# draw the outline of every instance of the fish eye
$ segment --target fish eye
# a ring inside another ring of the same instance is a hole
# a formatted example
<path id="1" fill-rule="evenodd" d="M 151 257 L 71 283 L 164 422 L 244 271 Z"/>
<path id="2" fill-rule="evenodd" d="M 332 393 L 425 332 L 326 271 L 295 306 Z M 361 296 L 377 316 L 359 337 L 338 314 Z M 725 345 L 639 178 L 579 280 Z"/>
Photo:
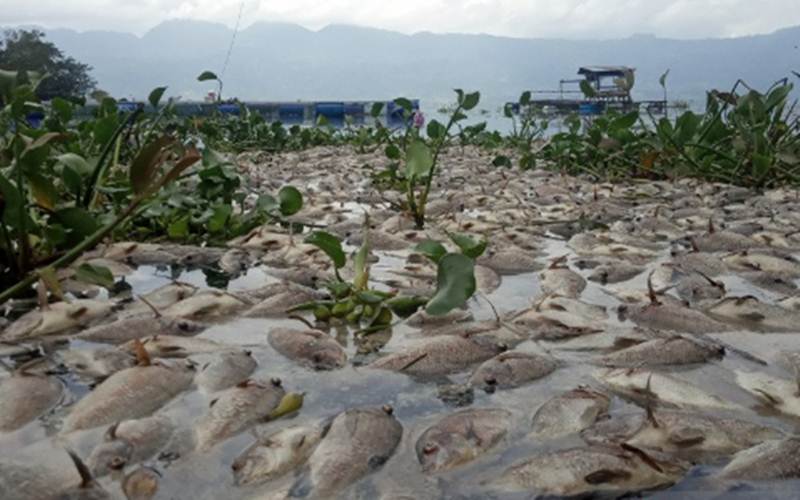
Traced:
<path id="1" fill-rule="evenodd" d="M 178 326 L 179 330 L 184 331 L 188 331 L 190 326 L 189 325 L 187 322 L 183 321 L 182 321 L 178 323 Z"/>
<path id="2" fill-rule="evenodd" d="M 282 386 L 282 382 L 280 378 L 272 378 L 271 381 L 272 385 L 276 387 L 280 387 Z"/>
<path id="3" fill-rule="evenodd" d="M 109 462 L 109 468 L 116 470 L 118 470 L 124 467 L 126 463 L 126 460 L 121 457 L 117 456 L 112 458 Z"/>
<path id="4" fill-rule="evenodd" d="M 438 446 L 432 443 L 427 443 L 422 450 L 425 455 L 429 455 L 433 454 L 437 452 L 439 448 Z"/>
<path id="5" fill-rule="evenodd" d="M 392 415 L 394 410 L 392 406 L 387 404 L 382 407 L 382 410 L 389 415 Z"/>

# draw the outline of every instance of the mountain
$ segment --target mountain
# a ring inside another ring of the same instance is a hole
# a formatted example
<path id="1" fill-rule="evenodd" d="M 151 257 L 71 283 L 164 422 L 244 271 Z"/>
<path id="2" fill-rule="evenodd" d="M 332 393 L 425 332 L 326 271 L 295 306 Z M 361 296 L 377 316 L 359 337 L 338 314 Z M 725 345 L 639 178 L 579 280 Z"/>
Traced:
<path id="1" fill-rule="evenodd" d="M 667 68 L 671 69 L 668 85 L 671 98 L 701 101 L 707 88 L 729 88 L 739 77 L 755 88 L 764 88 L 800 68 L 800 27 L 781 30 L 771 34 L 727 39 L 677 40 L 640 35 L 614 40 L 517 39 L 485 35 L 421 33 L 410 35 L 363 27 L 332 25 L 315 32 L 293 24 L 260 22 L 238 32 L 224 79 L 224 95 L 249 100 L 347 99 L 385 99 L 401 96 L 418 97 L 432 104 L 451 101 L 453 88 L 481 89 L 486 107 L 517 98 L 524 89 L 556 89 L 560 78 L 574 78 L 579 65 L 627 65 L 637 68 L 636 99 L 659 98 L 663 94 L 657 79 Z M 104 31 L 77 32 L 64 29 L 45 30 L 48 38 L 69 55 L 93 66 L 100 87 L 115 96 L 144 98 L 153 87 L 169 85 L 168 94 L 197 99 L 213 88 L 212 82 L 198 83 L 195 77 L 205 69 L 220 72 L 234 32 L 223 24 L 174 19 L 160 24 L 142 36 Z"/>

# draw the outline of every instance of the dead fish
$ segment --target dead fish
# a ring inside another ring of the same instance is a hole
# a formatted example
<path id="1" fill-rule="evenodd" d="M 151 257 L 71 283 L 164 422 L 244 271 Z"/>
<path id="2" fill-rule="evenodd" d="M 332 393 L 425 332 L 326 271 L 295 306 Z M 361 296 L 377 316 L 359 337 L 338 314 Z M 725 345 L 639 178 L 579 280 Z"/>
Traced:
<path id="1" fill-rule="evenodd" d="M 765 272 L 759 271 L 753 272 L 742 272 L 738 274 L 747 281 L 759 288 L 783 295 L 792 295 L 798 293 L 800 290 L 795 282 L 795 280 L 780 273 Z"/>
<path id="2" fill-rule="evenodd" d="M 192 296 L 198 291 L 198 288 L 190 284 L 174 282 L 158 288 L 140 296 L 141 300 L 134 301 L 119 312 L 118 319 L 140 316 L 146 316 L 152 314 L 152 309 L 154 308 L 159 311 L 163 311 L 174 304 Z"/>
<path id="3" fill-rule="evenodd" d="M 230 275 L 237 275 L 243 272 L 257 264 L 262 256 L 261 251 L 254 251 L 238 248 L 232 248 L 224 253 L 220 258 L 218 264 L 221 270 Z"/>
<path id="4" fill-rule="evenodd" d="M 139 352 L 140 365 L 117 372 L 109 377 L 76 403 L 64 421 L 62 431 L 64 433 L 106 425 L 125 419 L 144 417 L 151 414 L 179 394 L 190 387 L 193 381 L 194 371 L 185 365 L 173 364 L 150 364 L 148 356 Z"/>
<path id="5" fill-rule="evenodd" d="M 431 316 L 423 309 L 421 309 L 406 319 L 406 324 L 413 327 L 427 329 L 431 329 L 456 323 L 472 321 L 473 317 L 472 313 L 468 310 L 460 309 L 455 309 L 444 315 L 438 316 Z"/>
<path id="6" fill-rule="evenodd" d="M 101 477 L 117 470 L 122 470 L 125 466 L 142 462 L 153 457 L 166 446 L 177 430 L 173 420 L 165 415 L 156 415 L 139 419 L 124 420 L 111 425 L 104 436 L 104 440 L 94 448 L 88 458 L 87 463 L 95 477 Z"/>
<path id="7" fill-rule="evenodd" d="M 533 417 L 532 430 L 531 436 L 541 439 L 551 439 L 579 432 L 591 425 L 607 413 L 610 405 L 610 398 L 605 394 L 582 386 L 552 398 L 539 407 Z"/>
<path id="8" fill-rule="evenodd" d="M 198 450 L 207 451 L 220 442 L 245 430 L 267 416 L 279 404 L 285 393 L 278 378 L 268 382 L 248 380 L 236 386 L 217 393 L 217 397 L 211 403 L 206 413 L 198 419 L 195 425 L 195 432 L 197 439 Z"/>
<path id="9" fill-rule="evenodd" d="M 75 338 L 81 340 L 116 344 L 142 338 L 147 335 L 159 334 L 183 336 L 195 335 L 203 331 L 207 325 L 186 319 L 161 316 L 155 317 L 149 315 L 128 317 L 89 328 L 80 332 Z"/>
<path id="10" fill-rule="evenodd" d="M 747 372 L 736 370 L 735 374 L 737 384 L 758 398 L 765 405 L 787 415 L 800 416 L 800 383 L 796 380 L 790 380 L 776 377 L 760 372 Z"/>
<path id="11" fill-rule="evenodd" d="M 195 381 L 198 387 L 202 388 L 208 392 L 216 392 L 236 385 L 248 379 L 256 368 L 257 364 L 250 351 L 238 351 L 232 352 L 221 353 L 199 371 L 195 377 Z"/>
<path id="12" fill-rule="evenodd" d="M 233 295 L 217 290 L 208 289 L 197 293 L 190 297 L 172 305 L 162 311 L 162 315 L 180 318 L 185 318 L 197 320 L 209 318 L 217 318 L 235 313 L 246 308 L 247 304 Z"/>
<path id="13" fill-rule="evenodd" d="M 293 285 L 288 287 L 284 287 L 284 290 L 269 297 L 256 304 L 245 312 L 245 316 L 250 317 L 269 317 L 281 315 L 285 315 L 287 310 L 293 307 L 301 304 L 319 300 L 325 297 L 325 293 L 300 285 Z"/>
<path id="14" fill-rule="evenodd" d="M 727 268 L 724 263 L 720 260 L 719 256 L 711 253 L 701 252 L 691 252 L 681 255 L 673 256 L 671 263 L 673 266 L 686 272 L 696 272 L 711 277 L 715 277 L 726 272 Z"/>
<path id="15" fill-rule="evenodd" d="M 294 267 L 285 269 L 269 268 L 265 270 L 266 273 L 277 278 L 307 287 L 315 288 L 323 283 L 333 278 L 333 275 L 327 272 L 316 269 L 305 267 L 298 268 Z"/>
<path id="16" fill-rule="evenodd" d="M 473 386 L 481 387 L 487 390 L 501 389 L 517 387 L 544 377 L 556 370 L 558 363 L 548 356 L 533 353 L 511 352 L 502 353 L 486 361 L 477 368 L 470 378 L 468 383 Z"/>
<path id="17" fill-rule="evenodd" d="M 765 303 L 753 296 L 746 296 L 742 297 L 728 297 L 708 308 L 707 312 L 711 315 L 725 321 L 746 326 L 749 329 L 756 329 L 760 331 L 785 332 L 796 332 L 800 323 L 800 312 Z"/>
<path id="18" fill-rule="evenodd" d="M 604 383 L 617 393 L 635 400 L 650 402 L 656 401 L 681 407 L 698 407 L 728 409 L 736 409 L 736 406 L 702 390 L 687 382 L 673 376 L 644 369 L 634 368 L 627 369 L 623 368 L 601 370 L 593 374 L 596 379 Z"/>
<path id="19" fill-rule="evenodd" d="M 506 346 L 497 344 L 490 339 L 475 337 L 468 338 L 456 335 L 438 335 L 417 342 L 400 351 L 385 356 L 368 365 L 370 368 L 390 370 L 406 373 L 410 375 L 440 375 L 453 373 L 464 370 L 474 364 L 482 362 L 504 351 Z"/>
<path id="20" fill-rule="evenodd" d="M 756 241 L 749 237 L 736 233 L 728 231 L 715 231 L 691 238 L 691 244 L 697 251 L 704 252 L 738 252 L 751 249 L 758 245 Z"/>
<path id="21" fill-rule="evenodd" d="M 328 426 L 323 423 L 313 425 L 293 426 L 267 434 L 258 435 L 256 442 L 239 454 L 231 466 L 236 484 L 242 486 L 262 483 L 276 479 L 283 476 L 306 462 L 327 431 Z"/>
<path id="22" fill-rule="evenodd" d="M 8 377 L 0 379 L 0 433 L 14 431 L 24 426 L 56 406 L 62 400 L 64 393 L 64 386 L 56 377 L 28 374 L 23 367 Z"/>
<path id="23" fill-rule="evenodd" d="M 267 251 L 281 248 L 293 244 L 292 235 L 281 231 L 276 228 L 268 226 L 263 226 L 253 230 L 248 234 L 232 240 L 228 242 L 228 246 L 250 249 Z"/>
<path id="24" fill-rule="evenodd" d="M 102 380 L 123 369 L 132 367 L 136 365 L 136 357 L 129 353 L 111 348 L 104 349 L 95 349 L 90 351 L 71 349 L 60 353 L 59 357 L 62 363 L 72 372 L 80 377 L 98 380 Z"/>
<path id="25" fill-rule="evenodd" d="M 476 261 L 480 264 L 486 266 L 501 274 L 516 274 L 528 272 L 533 272 L 542 269 L 543 265 L 536 260 L 537 255 L 535 253 L 526 251 L 521 249 L 506 249 L 496 250 L 490 249 Z"/>
<path id="26" fill-rule="evenodd" d="M 624 261 L 619 261 L 612 263 L 606 263 L 594 268 L 587 280 L 597 282 L 604 285 L 618 283 L 627 281 L 644 272 L 645 267 L 628 263 Z"/>
<path id="27" fill-rule="evenodd" d="M 133 242 L 119 242 L 108 246 L 103 256 L 107 259 L 115 260 L 138 266 L 143 265 L 193 265 L 197 266 L 215 264 L 225 251 L 218 248 L 171 244 L 167 245 Z"/>
<path id="28" fill-rule="evenodd" d="M 795 278 L 800 277 L 800 264 L 791 257 L 785 257 L 761 253 L 749 252 L 740 252 L 723 258 L 722 260 L 732 269 L 738 271 L 759 271 L 778 274 L 782 275 L 788 278 Z"/>
<path id="29" fill-rule="evenodd" d="M 168 335 L 156 335 L 151 337 L 145 337 L 128 342 L 119 347 L 126 352 L 136 352 L 138 343 L 142 345 L 146 351 L 151 357 L 170 358 L 182 358 L 197 354 L 221 352 L 231 348 L 223 344 L 208 339 Z"/>
<path id="30" fill-rule="evenodd" d="M 297 330 L 285 328 L 274 328 L 269 332 L 268 339 L 271 346 L 279 353 L 299 363 L 316 370 L 330 370 L 343 367 L 347 359 L 344 350 L 334 338 L 323 332 L 316 330 Z"/>
<path id="31" fill-rule="evenodd" d="M 779 440 L 770 440 L 735 454 L 731 461 L 720 473 L 717 477 L 724 480 L 745 481 L 762 481 L 795 479 L 800 478 L 800 437 L 791 437 Z"/>
<path id="32" fill-rule="evenodd" d="M 618 308 L 621 319 L 629 319 L 641 327 L 696 334 L 730 331 L 732 327 L 708 317 L 700 311 L 659 299 L 658 302 L 652 302 L 648 304 L 622 305 Z"/>
<path id="33" fill-rule="evenodd" d="M 530 329 L 536 338 L 547 340 L 561 340 L 584 335 L 601 332 L 608 317 L 605 307 L 584 303 L 575 299 L 558 296 L 547 296 L 531 308 L 518 312 L 512 316 L 513 323 Z"/>
<path id="34" fill-rule="evenodd" d="M 77 328 L 83 327 L 108 315 L 112 312 L 113 303 L 109 301 L 102 301 L 87 299 L 81 299 L 70 302 L 60 302 L 51 304 L 45 309 L 39 309 L 28 312 L 19 318 L 3 330 L 0 334 L 4 340 L 20 340 L 65 332 Z"/>
<path id="35" fill-rule="evenodd" d="M 586 287 L 586 281 L 582 276 L 567 268 L 565 262 L 566 258 L 562 258 L 554 261 L 549 268 L 546 269 L 539 274 L 541 288 L 544 294 L 559 295 L 570 298 L 576 299 Z"/>
<path id="36" fill-rule="evenodd" d="M 601 421 L 581 433 L 581 437 L 590 444 L 617 443 L 625 443 L 640 448 L 658 450 L 690 461 L 719 459 L 746 448 L 759 444 L 763 441 L 782 437 L 783 433 L 770 427 L 738 419 L 718 417 L 691 412 L 656 409 L 643 413 L 616 415 L 607 420 Z"/>
<path id="37" fill-rule="evenodd" d="M 691 305 L 704 302 L 722 299 L 726 294 L 726 288 L 722 282 L 714 280 L 707 276 L 693 273 L 679 279 L 675 286 L 675 291 L 679 297 Z"/>
<path id="38" fill-rule="evenodd" d="M 446 416 L 430 427 L 418 438 L 415 448 L 418 461 L 422 466 L 423 472 L 429 473 L 446 471 L 471 462 L 497 445 L 506 436 L 511 424 L 511 413 L 502 409 L 466 409 Z"/>
<path id="39" fill-rule="evenodd" d="M 152 467 L 142 466 L 132 471 L 125 476 L 122 482 L 122 488 L 127 500 L 150 500 L 156 495 L 161 477 L 160 473 Z"/>
<path id="40" fill-rule="evenodd" d="M 709 341 L 703 341 L 683 336 L 675 336 L 650 340 L 604 356 L 599 360 L 600 364 L 615 367 L 632 367 L 680 365 L 703 363 L 713 359 L 718 359 L 724 356 L 726 350 L 722 346 Z"/>
<path id="41" fill-rule="evenodd" d="M 375 471 L 390 459 L 401 440 L 403 429 L 398 420 L 393 416 L 391 407 L 386 406 L 382 408 L 373 407 L 350 409 L 340 414 L 333 420 L 328 433 L 313 453 L 308 461 L 309 471 L 296 482 L 290 491 L 290 497 L 329 498 L 364 476 Z"/>
<path id="42" fill-rule="evenodd" d="M 474 274 L 476 281 L 476 285 L 477 289 L 486 294 L 490 294 L 499 288 L 501 281 L 499 274 L 489 267 L 481 265 L 476 265 L 474 268 Z"/>
<path id="43" fill-rule="evenodd" d="M 368 235 L 370 248 L 377 250 L 393 251 L 406 249 L 410 246 L 408 240 L 393 235 L 387 232 L 375 230 L 370 230 Z M 347 237 L 346 242 L 351 245 L 358 247 L 362 245 L 363 241 L 363 231 L 354 231 Z"/>
<path id="44" fill-rule="evenodd" d="M 540 453 L 507 469 L 498 480 L 491 482 L 500 489 L 514 491 L 525 490 L 548 496 L 574 496 L 585 495 L 596 492 L 617 493 L 631 493 L 662 488 L 672 485 L 686 472 L 688 465 L 627 446 L 614 447 L 603 446 L 599 447 L 576 448 Z"/>

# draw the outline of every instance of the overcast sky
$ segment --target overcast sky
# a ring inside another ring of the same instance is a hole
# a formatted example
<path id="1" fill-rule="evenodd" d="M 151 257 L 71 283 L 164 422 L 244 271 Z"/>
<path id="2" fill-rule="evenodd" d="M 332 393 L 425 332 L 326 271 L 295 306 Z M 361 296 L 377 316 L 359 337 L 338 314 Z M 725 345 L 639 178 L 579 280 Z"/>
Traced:
<path id="1" fill-rule="evenodd" d="M 242 28 L 257 21 L 280 21 L 297 23 L 315 30 L 331 23 L 345 23 L 389 29 L 409 33 L 421 31 L 483 33 L 521 37 L 611 38 L 643 33 L 676 38 L 727 37 L 771 32 L 777 29 L 800 24 L 800 0 L 244 0 Z M 241 0 L 0 0 L 0 22 L 5 25 L 36 24 L 48 27 L 66 27 L 80 30 L 103 29 L 142 33 L 165 19 L 186 18 L 221 22 L 231 26 L 235 24 Z"/>

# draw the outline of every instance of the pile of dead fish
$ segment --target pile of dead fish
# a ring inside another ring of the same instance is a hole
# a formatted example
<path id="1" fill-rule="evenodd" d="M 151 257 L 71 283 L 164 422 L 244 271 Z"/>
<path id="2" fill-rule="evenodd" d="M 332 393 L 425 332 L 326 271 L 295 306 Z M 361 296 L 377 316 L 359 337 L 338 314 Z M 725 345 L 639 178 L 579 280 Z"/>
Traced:
<path id="1" fill-rule="evenodd" d="M 310 314 L 293 320 L 287 309 L 327 297 L 322 283 L 334 275 L 326 254 L 278 225 L 260 227 L 220 248 L 124 242 L 99 247 L 80 261 L 108 267 L 131 290 L 113 293 L 75 281 L 69 269 L 61 274 L 68 300 L 33 307 L 23 302 L 9 305 L 0 340 L 0 497 L 5 499 L 194 498 L 515 498 L 704 491 L 713 496 L 744 489 L 761 499 L 800 478 L 800 437 L 794 436 L 800 405 L 800 194 L 787 188 L 763 192 L 690 180 L 609 184 L 542 171 L 519 172 L 491 167 L 491 157 L 471 148 L 446 153 L 424 231 L 390 207 L 402 194 L 376 191 L 369 176 L 387 165 L 379 153 L 356 154 L 346 149 L 323 148 L 274 156 L 244 155 L 238 161 L 254 192 L 271 192 L 285 183 L 305 186 L 306 206 L 295 220 L 325 227 L 353 248 L 361 244 L 364 211 L 369 211 L 373 287 L 422 296 L 436 290 L 436 268 L 412 249 L 416 243 L 458 232 L 486 238 L 490 247 L 475 265 L 479 292 L 465 308 L 437 318 L 419 312 L 386 331 L 357 335 L 344 324 L 314 324 Z M 213 269 L 231 277 L 227 290 L 163 278 L 165 270 Z M 162 280 L 145 288 L 142 272 Z"/>

